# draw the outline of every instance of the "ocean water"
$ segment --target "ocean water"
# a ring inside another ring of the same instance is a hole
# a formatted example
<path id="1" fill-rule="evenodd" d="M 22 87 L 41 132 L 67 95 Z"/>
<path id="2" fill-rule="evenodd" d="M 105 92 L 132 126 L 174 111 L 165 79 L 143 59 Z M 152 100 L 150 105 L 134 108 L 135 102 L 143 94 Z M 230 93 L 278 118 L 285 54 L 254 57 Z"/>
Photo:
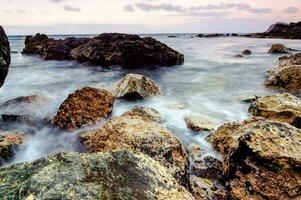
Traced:
<path id="1" fill-rule="evenodd" d="M 40 95 L 50 97 L 50 102 L 45 105 L 32 106 L 27 110 L 34 116 L 51 119 L 55 114 L 59 106 L 70 93 L 87 86 L 110 89 L 117 81 L 128 73 L 142 74 L 154 79 L 161 88 L 165 95 L 145 101 L 130 102 L 119 100 L 115 101 L 113 115 L 119 115 L 137 105 L 147 106 L 157 109 L 161 114 L 164 121 L 163 124 L 177 136 L 184 144 L 197 143 L 210 155 L 220 157 L 205 139 L 209 133 L 194 134 L 187 129 L 183 117 L 188 114 L 199 115 L 211 122 L 217 127 L 227 122 L 240 121 L 248 117 L 248 104 L 240 102 L 243 97 L 254 95 L 263 96 L 277 92 L 264 87 L 265 72 L 277 65 L 279 55 L 271 55 L 266 53 L 273 43 L 282 43 L 293 49 L 301 49 L 301 40 L 255 39 L 238 37 L 216 38 L 196 38 L 189 34 L 182 34 L 175 38 L 170 38 L 165 35 L 150 35 L 185 55 L 185 64 L 176 66 L 147 69 L 123 69 L 117 66 L 106 68 L 79 63 L 75 61 L 45 61 L 37 56 L 29 56 L 21 54 L 24 44 L 24 36 L 9 36 L 12 51 L 18 52 L 12 54 L 12 63 L 5 84 L 0 90 L 0 103 L 16 97 L 30 95 Z M 42 124 L 37 126 L 28 126 L 17 124 L 10 124 L 0 123 L 0 129 L 19 129 L 29 134 L 25 144 L 21 145 L 14 158 L 8 164 L 32 160 L 58 152 L 84 151 L 77 139 L 78 133 L 84 130 L 99 128 L 106 121 L 101 121 L 98 125 L 86 127 L 71 134 Z M 18 114 L 24 112 L 23 108 L 11 107 L 12 108 L 0 109 L 0 113 Z M 250 49 L 254 53 L 243 58 L 233 58 L 246 49 Z M 52 36 L 58 38 L 63 38 L 68 36 Z"/>

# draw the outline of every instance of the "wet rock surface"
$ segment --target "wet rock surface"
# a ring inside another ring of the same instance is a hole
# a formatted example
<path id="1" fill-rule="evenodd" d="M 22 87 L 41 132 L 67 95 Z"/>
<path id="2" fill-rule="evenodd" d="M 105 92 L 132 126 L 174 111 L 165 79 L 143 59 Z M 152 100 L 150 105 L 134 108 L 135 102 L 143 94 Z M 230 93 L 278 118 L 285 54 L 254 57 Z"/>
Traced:
<path id="1" fill-rule="evenodd" d="M 24 133 L 18 132 L 13 132 L 6 134 L 0 133 L 0 166 L 2 165 L 4 161 L 13 157 L 14 155 L 14 150 L 16 146 L 23 143 L 25 139 L 25 137 Z"/>
<path id="2" fill-rule="evenodd" d="M 217 159 L 210 156 L 205 156 L 204 158 L 200 159 L 200 158 L 195 160 L 192 165 L 192 172 L 197 176 L 206 179 L 214 180 L 223 181 L 223 172 L 222 165 L 221 161 L 217 160 Z"/>
<path id="3" fill-rule="evenodd" d="M 184 56 L 166 45 L 150 37 L 141 38 L 140 36 L 136 35 L 113 33 L 104 33 L 92 38 L 67 38 L 63 40 L 57 40 L 50 38 L 43 34 L 38 34 L 34 36 L 27 36 L 25 42 L 25 47 L 22 53 L 29 54 L 35 54 L 40 55 L 47 60 L 60 60 L 73 59 L 82 62 L 89 62 L 93 64 L 106 66 L 113 65 L 120 65 L 129 68 L 153 65 L 166 66 L 181 64 L 184 62 Z"/>
<path id="4" fill-rule="evenodd" d="M 95 123 L 103 118 L 107 117 L 112 112 L 115 99 L 113 95 L 109 92 L 105 90 L 88 87 L 83 88 L 83 89 L 75 91 L 74 93 L 69 95 L 67 99 L 63 102 L 58 111 L 56 115 L 52 121 L 53 125 L 59 128 L 69 130 L 75 130 L 80 128 L 84 125 L 94 124 Z"/>
<path id="5" fill-rule="evenodd" d="M 224 174 L 228 183 L 232 198 L 237 199 L 269 199 L 273 200 L 280 199 L 300 199 L 301 195 L 301 188 L 300 190 L 301 179 L 300 166 L 301 162 L 301 134 L 300 130 L 286 123 L 270 121 L 263 118 L 254 118 L 238 123 L 230 123 L 222 126 L 209 138 L 213 145 L 223 156 L 223 166 Z"/>
<path id="6" fill-rule="evenodd" d="M 146 99 L 150 98 L 154 96 L 157 96 L 162 94 L 160 87 L 151 79 L 145 76 L 137 74 L 127 74 L 126 76 L 119 81 L 116 85 L 115 92 L 115 96 L 118 98 L 122 98 L 128 100 L 133 100 Z"/>
<path id="7" fill-rule="evenodd" d="M 252 51 L 248 49 L 245 50 L 241 53 L 244 55 L 251 55 L 252 53 Z"/>
<path id="8" fill-rule="evenodd" d="M 186 152 L 177 138 L 170 132 L 162 126 L 149 118 L 146 118 L 144 114 L 138 113 L 138 115 L 134 115 L 131 111 L 121 116 L 111 118 L 100 130 L 84 132 L 80 134 L 80 140 L 90 152 L 106 152 L 118 149 L 129 149 L 142 152 L 148 155 L 158 161 L 169 169 L 169 172 L 178 179 L 180 183 L 185 183 L 188 167 L 188 160 Z"/>
<path id="9" fill-rule="evenodd" d="M 212 131 L 214 128 L 214 126 L 209 122 L 202 118 L 203 117 L 192 115 L 188 115 L 184 117 L 185 123 L 186 121 L 187 128 L 195 132 L 208 131 Z"/>
<path id="10" fill-rule="evenodd" d="M 5 79 L 7 75 L 11 60 L 10 49 L 10 45 L 6 34 L 1 25 L 0 27 L 0 88 L 4 83 Z"/>
<path id="11" fill-rule="evenodd" d="M 253 116 L 257 116 L 266 118 L 274 121 L 285 122 L 297 127 L 297 128 L 301 128 L 301 102 L 300 98 L 294 96 L 287 93 L 281 93 L 283 94 L 278 94 L 270 96 L 259 98 L 250 105 L 249 111 Z"/>
<path id="12" fill-rule="evenodd" d="M 285 46 L 282 44 L 273 44 L 269 50 L 268 53 L 273 54 L 287 54 L 291 53 L 289 49 Z"/>
<path id="13" fill-rule="evenodd" d="M 169 199 L 173 200 L 182 199 L 192 200 L 194 199 L 188 191 L 178 184 L 176 180 L 170 175 L 167 169 L 146 155 L 139 153 L 135 153 L 128 151 L 113 151 L 113 152 L 93 154 L 61 153 L 40 159 L 33 162 L 18 164 L 0 169 L 0 193 L 4 199 L 69 199 L 77 200 L 90 199 L 155 199 L 162 200 Z"/>
<path id="14" fill-rule="evenodd" d="M 267 87 L 271 87 L 297 95 L 299 95 L 301 91 L 301 53 L 299 53 L 294 55 L 288 56 L 284 56 L 279 58 L 279 66 L 269 72 L 268 73 L 265 83 Z"/>

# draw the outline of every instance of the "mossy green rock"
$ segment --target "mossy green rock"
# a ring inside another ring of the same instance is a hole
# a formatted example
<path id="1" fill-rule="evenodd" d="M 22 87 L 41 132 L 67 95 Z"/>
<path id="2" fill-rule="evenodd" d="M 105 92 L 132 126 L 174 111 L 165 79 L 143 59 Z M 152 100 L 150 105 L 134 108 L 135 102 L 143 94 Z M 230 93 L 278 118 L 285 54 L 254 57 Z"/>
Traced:
<path id="1" fill-rule="evenodd" d="M 11 58 L 10 55 L 10 48 L 8 39 L 3 28 L 0 25 L 0 87 L 2 86 L 7 75 L 10 63 Z"/>
<path id="2" fill-rule="evenodd" d="M 188 200 L 193 198 L 189 192 L 177 183 L 177 182 L 160 163 L 141 153 L 134 153 L 130 151 L 113 151 L 113 152 L 93 154 L 61 153 L 51 156 L 43 158 L 33 162 L 17 164 L 0 169 L 0 199 L 20 199 L 24 200 L 51 199 L 70 199 L 74 200 L 93 199 L 112 199 L 116 200 L 137 199 L 141 200 L 152 199 L 182 199 Z"/>

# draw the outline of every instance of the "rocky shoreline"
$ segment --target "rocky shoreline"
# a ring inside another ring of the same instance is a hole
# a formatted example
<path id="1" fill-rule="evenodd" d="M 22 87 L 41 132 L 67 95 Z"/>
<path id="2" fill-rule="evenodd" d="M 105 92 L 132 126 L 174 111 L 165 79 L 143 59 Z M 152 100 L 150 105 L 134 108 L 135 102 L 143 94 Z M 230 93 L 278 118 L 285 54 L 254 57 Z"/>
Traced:
<path id="1" fill-rule="evenodd" d="M 202 200 L 243 200 L 247 199 L 262 200 L 290 199 L 297 200 L 301 198 L 301 122 L 300 77 L 299 67 L 301 63 L 300 54 L 292 54 L 289 49 L 280 45 L 273 45 L 269 53 L 284 53 L 290 55 L 280 57 L 278 67 L 268 73 L 266 85 L 284 93 L 261 97 L 256 97 L 244 101 L 251 104 L 249 108 L 250 117 L 244 121 L 223 124 L 217 128 L 201 116 L 187 115 L 183 119 L 191 133 L 202 134 L 209 133 L 207 139 L 223 159 L 219 160 L 205 154 L 202 146 L 195 144 L 184 145 L 162 122 L 163 118 L 159 111 L 149 107 L 136 106 L 118 116 L 111 116 L 116 106 L 115 101 L 120 100 L 128 102 L 146 101 L 164 94 L 159 85 L 149 77 L 131 73 L 126 75 L 112 86 L 112 90 L 102 88 L 84 87 L 73 92 L 62 103 L 52 119 L 37 119 L 28 112 L 28 115 L 1 115 L 8 119 L 22 123 L 41 121 L 54 129 L 65 130 L 60 134 L 77 134 L 78 140 L 85 149 L 85 153 L 58 153 L 34 161 L 4 166 L 0 170 L 0 198 L 5 199 L 147 199 Z M 24 53 L 41 55 L 46 59 L 64 60 L 71 59 L 90 62 L 94 64 L 149 65 L 174 65 L 184 62 L 184 56 L 152 38 L 142 38 L 138 36 L 119 34 L 103 34 L 92 39 L 82 38 L 70 38 L 63 40 L 55 40 L 39 34 L 34 37 L 27 37 Z M 0 165 L 12 159 L 19 146 L 26 143 L 28 134 L 21 132 L 9 132 L 0 135 Z M 33 95 L 20 97 L 4 102 L 0 107 L 19 106 L 26 108 L 28 104 L 43 105 L 49 98 Z M 139 54 L 142 60 L 133 62 L 132 58 L 137 56 L 130 44 L 143 49 Z M 101 127 L 94 130 L 84 130 L 85 127 L 97 124 L 101 121 L 105 123 Z M 105 52 L 100 41 L 111 44 Z M 252 50 L 246 50 L 241 53 L 245 56 L 252 56 Z M 126 51 L 131 55 L 125 57 Z M 9 64 L 3 67 L 8 70 Z M 2 45 L 0 40 L 0 50 Z M 161 49 L 158 53 L 157 48 Z"/>

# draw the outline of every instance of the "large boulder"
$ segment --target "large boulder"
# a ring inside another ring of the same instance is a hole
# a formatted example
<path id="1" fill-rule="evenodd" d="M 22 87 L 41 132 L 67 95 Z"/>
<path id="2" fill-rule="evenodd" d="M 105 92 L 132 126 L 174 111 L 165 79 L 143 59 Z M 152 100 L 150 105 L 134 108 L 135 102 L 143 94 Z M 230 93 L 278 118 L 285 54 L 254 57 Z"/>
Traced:
<path id="1" fill-rule="evenodd" d="M 0 88 L 4 83 L 5 79 L 7 75 L 11 60 L 10 49 L 10 47 L 8 39 L 3 28 L 0 25 Z"/>
<path id="2" fill-rule="evenodd" d="M 156 200 L 166 200 L 164 199 L 176 200 L 181 199 L 190 200 L 194 199 L 188 191 L 180 185 L 177 182 L 169 173 L 167 169 L 149 157 L 141 153 L 135 153 L 128 151 L 113 151 L 113 152 L 93 154 L 61 153 L 47 157 L 31 162 L 14 165 L 0 169 L 0 193 L 2 199 L 20 199 L 24 200 L 51 199 L 65 199 L 80 200 L 85 199 L 89 200 L 96 199 L 121 200 L 128 199 L 139 200 L 143 199 Z"/>
<path id="3" fill-rule="evenodd" d="M 188 159 L 185 150 L 177 138 L 170 132 L 152 119 L 138 113 L 135 115 L 130 111 L 121 116 L 112 118 L 99 130 L 84 132 L 80 134 L 80 140 L 88 150 L 90 152 L 106 152 L 118 149 L 129 149 L 142 152 L 148 155 L 161 163 L 168 168 L 170 173 L 176 177 L 181 183 L 185 183 L 188 167 Z"/>
<path id="4" fill-rule="evenodd" d="M 113 95 L 109 92 L 105 90 L 88 87 L 76 91 L 68 96 L 68 98 L 63 102 L 58 111 L 55 117 L 53 118 L 52 123 L 57 127 L 63 129 L 72 131 L 80 128 L 84 125 L 89 125 L 95 123 L 103 118 L 107 117 L 112 112 L 115 99 Z"/>
<path id="5" fill-rule="evenodd" d="M 136 35 L 113 33 L 105 33 L 93 38 L 69 38 L 57 40 L 50 38 L 43 34 L 38 34 L 35 36 L 27 36 L 25 42 L 25 47 L 22 53 L 31 54 L 37 54 L 42 56 L 46 59 L 57 60 L 74 59 L 83 62 L 89 62 L 93 64 L 108 66 L 109 65 L 120 65 L 126 67 L 137 67 L 154 65 L 165 66 L 180 64 L 184 63 L 184 56 L 166 45 L 150 37 L 141 38 L 140 36 Z"/>
<path id="6" fill-rule="evenodd" d="M 253 116 L 257 116 L 266 118 L 274 121 L 285 122 L 297 127 L 297 128 L 301 128 L 301 99 L 287 93 L 281 93 L 283 94 L 278 94 L 270 96 L 259 98 L 252 103 L 249 108 L 249 112 L 252 113 Z"/>
<path id="7" fill-rule="evenodd" d="M 23 143 L 25 138 L 25 136 L 23 133 L 13 132 L 11 133 L 3 134 L 2 132 L 0 135 L 0 167 L 5 161 L 6 160 L 12 158 L 14 155 L 14 151 L 15 147 Z"/>
<path id="8" fill-rule="evenodd" d="M 286 123 L 271 121 L 261 118 L 254 118 L 238 123 L 230 123 L 222 126 L 209 138 L 215 149 L 221 153 L 223 158 L 222 162 L 224 174 L 229 184 L 231 194 L 233 199 L 269 199 L 271 200 L 286 199 L 296 200 L 301 198 L 301 175 L 300 171 L 301 161 L 301 130 L 294 127 Z"/>
<path id="9" fill-rule="evenodd" d="M 117 98 L 121 98 L 131 100 L 143 99 L 147 99 L 151 97 L 161 95 L 162 93 L 160 87 L 151 79 L 145 76 L 136 74 L 127 74 L 125 77 L 118 81 L 116 85 L 115 91 L 115 95 Z"/>
<path id="10" fill-rule="evenodd" d="M 286 56 L 279 58 L 279 66 L 268 73 L 267 77 L 265 82 L 266 86 L 271 87 L 289 92 L 294 94 L 299 95 L 301 91 L 301 53 L 299 53 L 294 55 L 288 56 Z"/>
<path id="11" fill-rule="evenodd" d="M 287 47 L 282 44 L 273 44 L 269 50 L 268 53 L 273 54 L 289 54 L 290 52 L 290 51 Z"/>

